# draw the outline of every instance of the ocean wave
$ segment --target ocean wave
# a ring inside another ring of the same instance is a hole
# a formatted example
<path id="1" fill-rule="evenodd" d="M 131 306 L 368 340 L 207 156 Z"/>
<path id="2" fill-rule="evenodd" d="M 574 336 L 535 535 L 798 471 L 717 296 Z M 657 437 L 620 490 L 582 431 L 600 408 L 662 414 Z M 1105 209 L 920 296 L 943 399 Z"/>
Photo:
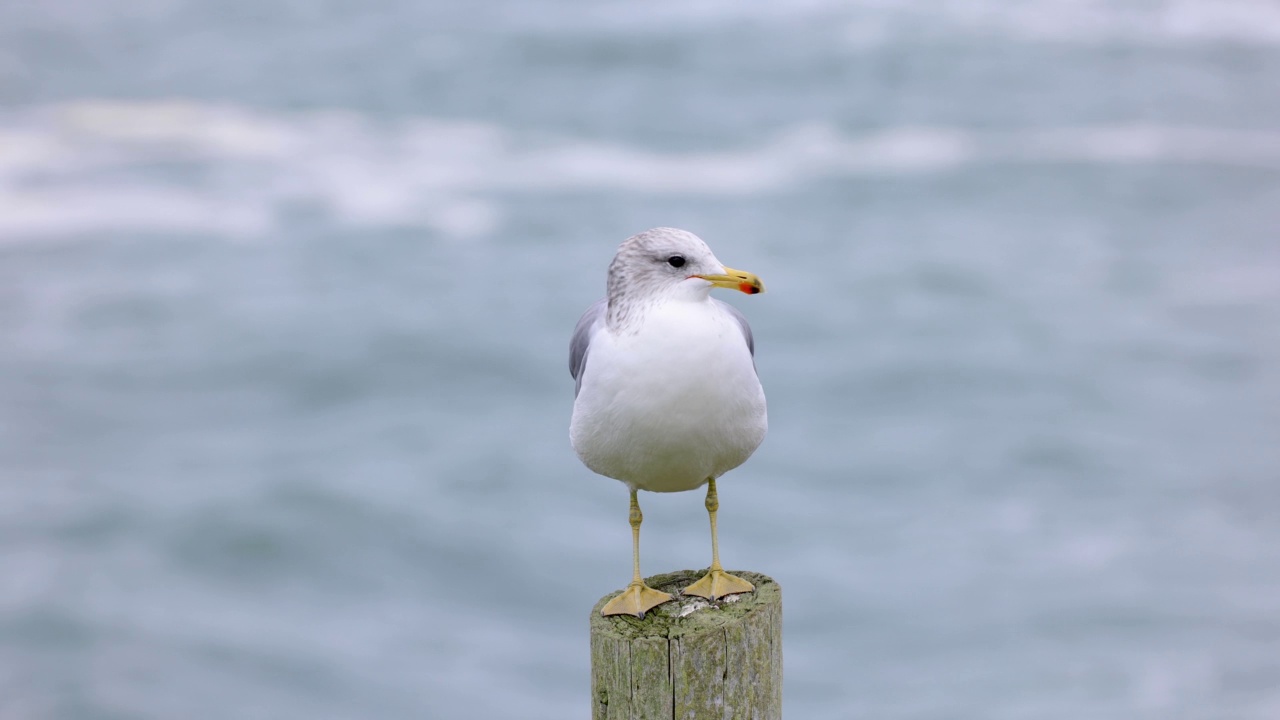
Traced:
<path id="1" fill-rule="evenodd" d="M 0 113 L 0 238 L 47 237 L 105 230 L 172 231 L 247 237 L 264 237 L 301 208 L 347 225 L 422 227 L 456 238 L 486 235 L 500 226 L 502 195 L 570 192 L 745 196 L 791 191 L 810 183 L 838 177 L 933 174 L 984 165 L 1075 164 L 1188 164 L 1280 169 L 1280 132 L 1151 125 L 1118 125 L 1006 131 L 981 131 L 952 127 L 892 127 L 851 135 L 823 122 L 788 126 L 758 145 L 697 153 L 662 152 L 638 146 L 570 138 L 532 138 L 493 124 L 421 118 L 387 121 L 347 111 L 286 113 L 184 101 L 149 102 L 81 101 Z"/>
<path id="2" fill-rule="evenodd" d="M 1270 45 L 1280 43 L 1280 7 L 1269 0 L 1167 0 L 1152 2 L 1101 0 L 1023 0 L 1015 2 L 1000 0 L 941 4 L 925 0 L 888 4 L 874 0 L 865 0 L 855 6 L 860 10 L 848 26 L 848 38 L 862 45 L 868 39 L 896 39 L 905 35 L 993 37 L 1019 41 L 1088 44 L 1119 43 L 1152 45 L 1222 43 Z"/>
<path id="3" fill-rule="evenodd" d="M 1230 43 L 1271 45 L 1280 43 L 1280 6 L 1270 0 L 985 0 L 940 3 L 935 0 L 805 0 L 785 4 L 762 0 L 662 0 L 641 5 L 607 4 L 585 7 L 571 16 L 528 13 L 520 16 L 519 24 L 543 26 L 549 31 L 610 29 L 632 32 L 667 32 L 744 23 L 800 23 L 842 28 L 851 44 L 876 46 L 916 38 L 992 38 L 1034 42 L 1164 44 Z"/>

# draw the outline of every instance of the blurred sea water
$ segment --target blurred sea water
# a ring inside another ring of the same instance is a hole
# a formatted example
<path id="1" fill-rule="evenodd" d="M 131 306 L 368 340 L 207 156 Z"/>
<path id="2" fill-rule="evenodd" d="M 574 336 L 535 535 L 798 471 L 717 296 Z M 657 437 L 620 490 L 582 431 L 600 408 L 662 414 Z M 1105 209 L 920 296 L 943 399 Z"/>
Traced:
<path id="1" fill-rule="evenodd" d="M 761 274 L 770 292 L 732 299 L 752 321 L 772 431 L 755 457 L 721 482 L 721 548 L 728 566 L 772 574 L 785 588 L 786 714 L 806 718 L 1277 718 L 1280 704 L 1280 8 L 1267 0 L 674 2 L 146 0 L 125 4 L 56 0 L 0 5 L 0 718 L 568 718 L 588 713 L 587 609 L 630 573 L 625 489 L 582 468 L 568 445 L 567 340 L 579 313 L 603 292 L 604 269 L 621 239 L 655 225 L 698 232 L 725 262 Z M 710 546 L 700 494 L 643 495 L 645 572 L 706 566 Z"/>

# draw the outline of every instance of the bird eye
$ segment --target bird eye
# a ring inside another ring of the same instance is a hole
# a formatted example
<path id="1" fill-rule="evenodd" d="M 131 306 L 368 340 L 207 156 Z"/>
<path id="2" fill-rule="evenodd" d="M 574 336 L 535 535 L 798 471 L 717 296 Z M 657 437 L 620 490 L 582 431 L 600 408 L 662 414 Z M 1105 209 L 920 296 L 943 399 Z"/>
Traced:
<path id="1" fill-rule="evenodd" d="M 683 267 L 686 263 L 685 257 L 678 255 L 673 255 L 667 259 L 668 264 L 673 267 L 678 268 Z"/>

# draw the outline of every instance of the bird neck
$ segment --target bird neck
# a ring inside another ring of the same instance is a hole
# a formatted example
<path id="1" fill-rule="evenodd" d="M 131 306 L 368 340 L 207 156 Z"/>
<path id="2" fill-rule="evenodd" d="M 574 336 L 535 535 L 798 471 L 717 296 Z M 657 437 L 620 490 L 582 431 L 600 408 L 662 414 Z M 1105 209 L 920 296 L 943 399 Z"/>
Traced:
<path id="1" fill-rule="evenodd" d="M 709 301 L 710 286 L 693 283 L 681 283 L 661 293 L 641 295 L 624 292 L 617 292 L 609 297 L 606 315 L 606 323 L 614 332 L 622 334 L 635 332 L 643 323 L 645 317 L 651 309 L 660 305 L 677 304 L 697 305 Z"/>

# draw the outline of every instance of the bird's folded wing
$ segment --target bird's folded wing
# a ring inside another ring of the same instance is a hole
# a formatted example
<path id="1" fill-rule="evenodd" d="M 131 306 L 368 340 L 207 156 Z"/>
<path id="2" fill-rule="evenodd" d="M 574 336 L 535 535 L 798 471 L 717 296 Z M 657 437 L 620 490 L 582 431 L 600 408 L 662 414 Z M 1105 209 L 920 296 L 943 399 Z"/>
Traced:
<path id="1" fill-rule="evenodd" d="M 738 323 L 742 332 L 744 339 L 754 360 L 754 341 L 752 331 L 746 318 L 742 312 L 732 305 L 712 298 L 712 301 L 728 312 Z"/>
<path id="2" fill-rule="evenodd" d="M 588 351 L 592 336 L 603 326 L 607 308 L 607 298 L 602 298 L 588 308 L 577 323 L 570 342 L 569 365 L 571 375 L 575 380 L 575 398 L 581 388 L 582 378 L 586 363 Z M 739 315 L 740 321 L 745 325 L 746 320 Z M 748 329 L 746 334 L 750 339 L 750 333 Z"/>

